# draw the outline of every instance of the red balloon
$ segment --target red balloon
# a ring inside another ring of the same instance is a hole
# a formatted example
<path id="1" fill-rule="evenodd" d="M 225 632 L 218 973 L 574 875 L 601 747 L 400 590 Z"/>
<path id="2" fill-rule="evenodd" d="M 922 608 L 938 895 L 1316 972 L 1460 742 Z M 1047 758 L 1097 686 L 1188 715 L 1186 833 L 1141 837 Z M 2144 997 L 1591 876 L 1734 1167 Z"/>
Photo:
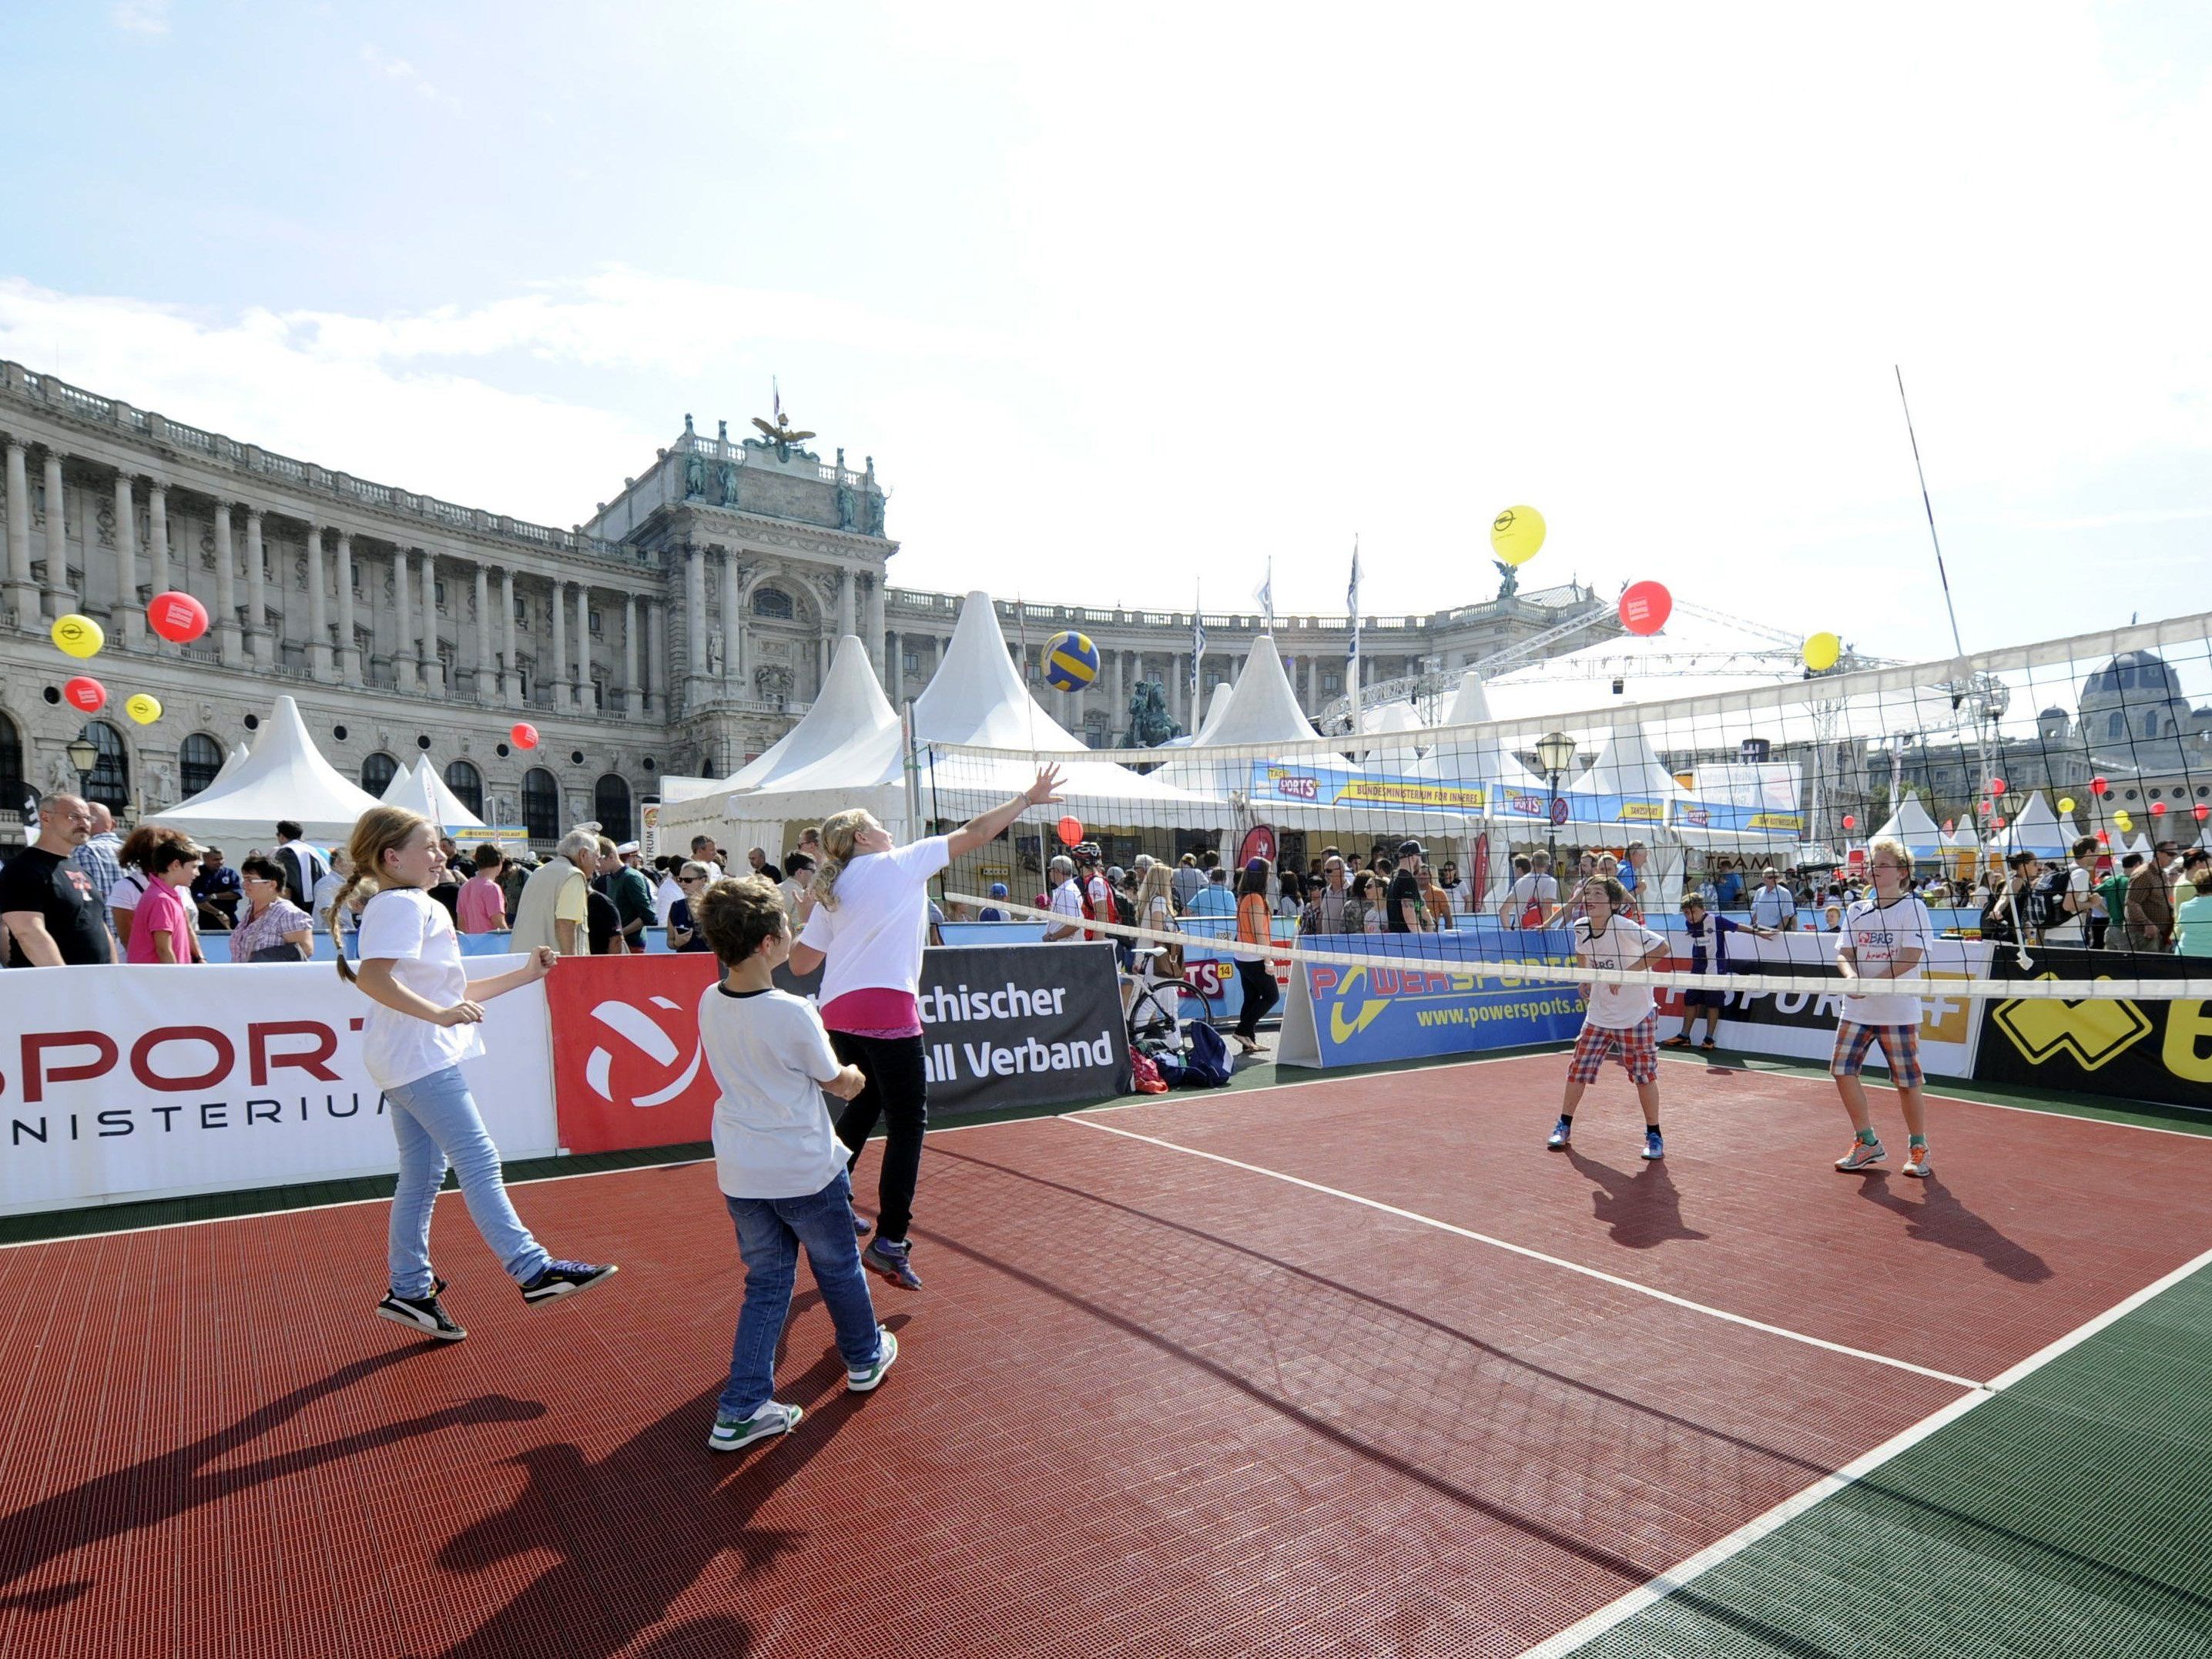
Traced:
<path id="1" fill-rule="evenodd" d="M 88 714 L 96 712 L 104 706 L 107 696 L 104 685 L 97 679 L 86 676 L 76 676 L 67 680 L 63 688 L 64 697 L 72 707 Z"/>
<path id="2" fill-rule="evenodd" d="M 206 632 L 210 624 L 209 614 L 202 602 L 190 593 L 173 589 L 155 595 L 147 607 L 148 623 L 158 636 L 171 642 L 184 643 L 196 640 Z"/>
<path id="3" fill-rule="evenodd" d="M 1080 820 L 1071 815 L 1060 819 L 1056 827 L 1058 836 L 1065 846 L 1073 847 L 1080 843 L 1083 838 L 1083 828 Z"/>
<path id="4" fill-rule="evenodd" d="M 1994 830 L 2002 830 L 2005 826 L 2006 820 L 2001 817 L 1992 818 L 1991 824 Z"/>
<path id="5" fill-rule="evenodd" d="M 1996 778 L 1991 780 L 1990 786 L 1990 792 L 1993 797 L 2001 797 L 2006 793 L 2007 786 L 2006 781 L 2002 778 Z"/>
<path id="6" fill-rule="evenodd" d="M 2167 805 L 2164 802 L 2157 802 L 2152 804 L 2149 810 L 2153 817 L 2162 817 L 2167 812 Z"/>
<path id="7" fill-rule="evenodd" d="M 2109 783 L 2107 778 L 2100 775 L 2094 777 L 2090 781 L 2090 787 L 2093 794 L 2101 797 L 2109 792 Z"/>
<path id="8" fill-rule="evenodd" d="M 2201 823 L 2212 817 L 2212 805 L 2199 804 L 2193 807 L 2192 811 L 2195 819 Z"/>
<path id="9" fill-rule="evenodd" d="M 518 722 L 511 729 L 510 737 L 513 743 L 516 747 L 526 750 L 535 748 L 539 741 L 539 735 L 536 727 L 529 722 Z"/>
<path id="10" fill-rule="evenodd" d="M 1987 816 L 1991 812 L 1992 809 L 1990 803 L 1987 800 L 1983 800 L 1977 803 L 1977 810 L 1981 815 Z"/>
<path id="11" fill-rule="evenodd" d="M 1630 633 L 1642 636 L 1655 634 L 1663 627 L 1671 612 L 1672 599 L 1668 588 L 1656 581 L 1646 580 L 1633 584 L 1624 592 L 1620 601 L 1619 612 L 1624 626 Z"/>
<path id="12" fill-rule="evenodd" d="M 1843 827 L 1848 830 L 1856 828 L 1856 819 L 1855 815 L 1847 814 L 1843 817 L 1842 821 Z"/>
<path id="13" fill-rule="evenodd" d="M 2108 844 L 2110 838 L 2108 831 L 2103 829 L 2099 829 L 2095 833 L 2095 838 L 2100 843 Z"/>

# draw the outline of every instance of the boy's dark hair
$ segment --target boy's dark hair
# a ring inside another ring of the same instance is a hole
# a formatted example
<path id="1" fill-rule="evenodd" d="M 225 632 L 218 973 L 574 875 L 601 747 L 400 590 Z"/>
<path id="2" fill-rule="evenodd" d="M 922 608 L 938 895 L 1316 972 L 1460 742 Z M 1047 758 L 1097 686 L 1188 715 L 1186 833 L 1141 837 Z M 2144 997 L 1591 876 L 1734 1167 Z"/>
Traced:
<path id="1" fill-rule="evenodd" d="M 2144 862 L 2142 854 L 2136 853 L 2127 853 L 2121 860 L 2123 869 L 2131 870 L 2139 866 Z"/>
<path id="2" fill-rule="evenodd" d="M 473 856 L 472 866 L 478 874 L 501 867 L 505 861 L 503 854 L 495 844 L 487 842 L 479 845 Z"/>
<path id="3" fill-rule="evenodd" d="M 303 835 L 301 827 L 297 822 L 287 819 L 279 821 L 275 827 L 275 832 L 281 838 L 288 840 L 302 840 Z"/>
<path id="4" fill-rule="evenodd" d="M 1200 850 L 1199 862 L 1201 868 L 1210 872 L 1220 865 L 1219 854 L 1213 849 L 1210 848 Z"/>
<path id="5" fill-rule="evenodd" d="M 201 850 L 188 842 L 179 840 L 157 842 L 148 854 L 145 866 L 148 874 L 159 875 L 179 863 L 188 862 L 201 856 Z"/>
<path id="6" fill-rule="evenodd" d="M 734 967 L 752 957 L 764 942 L 785 932 L 787 925 L 782 898 L 777 886 L 761 877 L 725 877 L 711 884 L 697 902 L 700 924 L 714 954 L 726 969 Z"/>
<path id="7" fill-rule="evenodd" d="M 816 868 L 816 862 L 811 857 L 803 853 L 793 852 L 787 855 L 784 865 L 787 877 L 799 870 L 811 870 Z"/>

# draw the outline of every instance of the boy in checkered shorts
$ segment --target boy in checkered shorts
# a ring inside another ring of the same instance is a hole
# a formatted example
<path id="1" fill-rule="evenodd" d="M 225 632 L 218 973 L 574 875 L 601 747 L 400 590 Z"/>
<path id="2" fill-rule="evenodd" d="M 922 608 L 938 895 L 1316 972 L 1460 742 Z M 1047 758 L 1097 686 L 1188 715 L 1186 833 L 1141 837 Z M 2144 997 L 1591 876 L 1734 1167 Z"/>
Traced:
<path id="1" fill-rule="evenodd" d="M 1881 838 L 1868 849 L 1873 895 L 1848 906 L 1838 937 L 1838 959 L 1849 993 L 1844 996 L 1830 1069 L 1855 1129 L 1855 1143 L 1834 1167 L 1845 1172 L 1864 1170 L 1884 1160 L 1887 1152 L 1873 1128 L 1861 1073 L 1871 1050 L 1878 1046 L 1887 1065 L 1908 1130 L 1908 1158 L 1900 1173 L 1919 1178 L 1931 1174 L 1917 1037 L 1923 1012 L 1920 996 L 1858 991 L 1865 982 L 1917 976 L 1933 943 L 1933 921 L 1923 902 L 1911 892 L 1913 856 L 1900 842 Z"/>
<path id="2" fill-rule="evenodd" d="M 1656 1161 L 1665 1155 L 1659 1124 L 1655 1000 L 1650 987 L 1599 983 L 1583 986 L 1587 1005 L 1585 1022 L 1571 1057 L 1560 1115 L 1547 1145 L 1553 1150 L 1565 1150 L 1571 1140 L 1574 1111 L 1588 1085 L 1595 1080 L 1608 1054 L 1615 1054 L 1636 1088 L 1646 1125 L 1643 1158 Z M 1648 969 L 1662 959 L 1668 947 L 1665 938 L 1626 915 L 1627 892 L 1619 879 L 1607 877 L 1586 879 L 1578 895 L 1585 913 L 1572 923 L 1577 962 L 1608 970 Z"/>

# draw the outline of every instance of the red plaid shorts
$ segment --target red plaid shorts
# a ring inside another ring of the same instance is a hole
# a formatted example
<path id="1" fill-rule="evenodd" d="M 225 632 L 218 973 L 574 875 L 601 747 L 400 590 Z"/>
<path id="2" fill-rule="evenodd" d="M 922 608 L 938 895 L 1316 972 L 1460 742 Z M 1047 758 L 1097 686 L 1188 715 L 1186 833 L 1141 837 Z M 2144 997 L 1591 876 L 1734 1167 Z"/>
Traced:
<path id="1" fill-rule="evenodd" d="M 1878 1043 L 1890 1072 L 1892 1084 L 1898 1088 L 1919 1088 L 1924 1081 L 1918 1050 L 1917 1025 L 1870 1025 L 1839 1019 L 1830 1066 L 1832 1076 L 1857 1075 L 1863 1071 L 1870 1048 Z"/>
<path id="2" fill-rule="evenodd" d="M 1656 1017 L 1654 1013 L 1628 1029 L 1607 1028 L 1585 1023 L 1573 1051 L 1568 1075 L 1570 1081 L 1586 1085 L 1595 1081 L 1609 1053 L 1616 1053 L 1632 1083 L 1652 1083 L 1657 1079 Z"/>

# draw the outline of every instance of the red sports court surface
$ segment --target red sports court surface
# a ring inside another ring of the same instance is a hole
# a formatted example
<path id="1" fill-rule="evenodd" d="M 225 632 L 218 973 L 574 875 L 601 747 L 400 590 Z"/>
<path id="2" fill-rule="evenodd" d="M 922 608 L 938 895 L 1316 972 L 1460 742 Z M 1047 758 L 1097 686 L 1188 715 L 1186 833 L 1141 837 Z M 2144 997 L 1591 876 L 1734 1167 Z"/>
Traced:
<path id="1" fill-rule="evenodd" d="M 619 1258 L 623 1274 L 575 1306 L 524 1310 L 447 1194 L 435 1236 L 468 1343 L 436 1348 L 368 1316 L 380 1280 L 385 1206 L 360 1205 L 0 1250 L 0 1655 L 690 1655 L 1513 1654 L 1557 1632 L 1965 1394 L 1925 1370 L 1985 1382 L 2212 1245 L 2202 1196 L 2212 1147 L 2191 1138 L 1937 1100 L 1937 1182 L 1834 1175 L 1842 1114 L 1818 1080 L 1671 1066 L 1662 1073 L 1670 1158 L 1643 1167 L 1627 1088 L 1611 1073 L 1583 1103 L 1572 1159 L 1542 1150 L 1565 1060 L 1556 1055 L 1160 1103 L 933 1136 L 915 1232 L 924 1293 L 877 1292 L 903 1352 L 878 1395 L 847 1396 L 821 1310 L 804 1289 L 780 1376 L 809 1417 L 792 1438 L 717 1458 L 703 1444 L 741 1291 L 733 1245 L 706 1164 L 519 1187 L 522 1212 L 556 1249 Z M 1178 1148 L 1196 1148 L 1402 1208 L 1402 1217 Z"/>

